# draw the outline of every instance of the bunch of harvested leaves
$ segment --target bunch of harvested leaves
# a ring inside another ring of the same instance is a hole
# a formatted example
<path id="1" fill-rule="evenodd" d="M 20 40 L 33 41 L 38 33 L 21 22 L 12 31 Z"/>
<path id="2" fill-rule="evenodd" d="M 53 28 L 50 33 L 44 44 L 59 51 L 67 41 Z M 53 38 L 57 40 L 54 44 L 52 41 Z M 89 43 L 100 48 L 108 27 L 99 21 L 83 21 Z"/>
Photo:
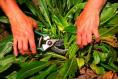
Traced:
<path id="1" fill-rule="evenodd" d="M 3 75 L 0 77 L 4 77 L 8 79 L 15 79 L 13 78 L 19 79 L 23 79 L 27 78 L 34 79 L 73 79 L 82 73 L 80 72 L 81 68 L 86 67 L 96 74 L 103 75 L 107 70 L 111 70 L 115 72 L 118 72 L 118 68 L 117 64 L 118 62 L 117 45 L 118 47 L 117 37 L 114 35 L 118 33 L 118 4 L 118 3 L 110 4 L 112 3 L 107 3 L 102 12 L 101 11 L 100 22 L 100 26 L 99 30 L 100 34 L 101 42 L 97 44 L 95 43 L 92 44 L 83 49 L 79 49 L 79 48 L 76 44 L 75 40 L 76 30 L 74 23 L 75 18 L 80 14 L 86 3 L 85 1 L 81 0 L 38 0 L 37 4 L 35 6 L 32 1 L 26 0 L 18 0 L 19 4 L 25 6 L 25 7 L 30 10 L 23 10 L 25 11 L 27 15 L 31 15 L 37 22 L 42 34 L 47 34 L 52 38 L 59 39 L 63 39 L 64 41 L 64 48 L 69 50 L 64 54 L 60 54 L 55 52 L 50 51 L 50 50 L 43 52 L 40 50 L 38 50 L 37 55 L 33 56 L 20 56 L 16 58 L 12 55 L 12 36 L 8 36 L 6 39 L 1 41 L 0 44 L 0 70 L 1 74 L 5 73 L 5 72 L 9 73 L 7 75 L 3 76 Z M 0 17 L 0 22 L 8 23 L 7 18 L 3 17 Z M 18 69 L 14 69 L 13 69 L 13 64 L 17 67 L 18 65 Z M 14 70 L 12 70 L 9 72 L 6 71 L 10 68 Z M 41 36 L 36 36 L 36 38 L 40 37 Z"/>

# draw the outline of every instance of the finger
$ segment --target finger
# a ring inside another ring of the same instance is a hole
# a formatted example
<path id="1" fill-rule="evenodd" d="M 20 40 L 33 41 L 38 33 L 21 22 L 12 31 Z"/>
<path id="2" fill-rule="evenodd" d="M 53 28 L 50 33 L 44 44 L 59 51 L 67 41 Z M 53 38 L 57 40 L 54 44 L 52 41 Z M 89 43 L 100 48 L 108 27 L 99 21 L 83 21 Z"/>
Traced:
<path id="1" fill-rule="evenodd" d="M 94 29 L 96 30 L 93 30 L 93 33 L 95 37 L 97 43 L 98 42 L 99 42 L 100 39 L 98 29 Z"/>
<path id="2" fill-rule="evenodd" d="M 87 44 L 87 40 L 86 33 L 83 33 L 82 38 L 82 46 L 86 46 Z"/>
<path id="3" fill-rule="evenodd" d="M 29 51 L 23 51 L 26 53 L 24 54 L 31 55 L 31 51 L 27 50 Z"/>
<path id="4" fill-rule="evenodd" d="M 30 46 L 30 50 L 31 50 L 33 54 L 36 54 L 36 48 L 34 38 L 30 38 L 29 41 Z"/>
<path id="5" fill-rule="evenodd" d="M 34 28 L 37 28 L 38 26 L 37 22 L 33 19 L 34 18 L 29 17 L 30 21 L 31 21 Z"/>
<path id="6" fill-rule="evenodd" d="M 14 39 L 13 45 L 14 53 L 15 56 L 18 56 L 17 44 L 17 40 Z"/>
<path id="7" fill-rule="evenodd" d="M 86 37 L 87 37 L 87 43 L 91 43 L 92 41 L 92 33 L 88 33 Z"/>
<path id="8" fill-rule="evenodd" d="M 77 33 L 76 41 L 78 45 L 81 45 L 81 34 L 79 33 Z"/>
<path id="9" fill-rule="evenodd" d="M 36 28 L 38 27 L 38 25 L 34 19 L 33 21 L 33 27 Z"/>
<path id="10" fill-rule="evenodd" d="M 78 19 L 79 21 L 79 17 L 77 17 L 75 21 L 75 25 L 78 26 L 78 21 L 79 23 Z"/>
<path id="11" fill-rule="evenodd" d="M 28 48 L 28 41 L 29 40 L 25 39 L 23 41 L 23 50 L 25 54 L 30 55 L 31 53 Z"/>
<path id="12" fill-rule="evenodd" d="M 28 41 L 29 40 L 25 39 L 23 41 L 23 51 L 25 52 L 29 51 L 28 48 Z"/>
<path id="13" fill-rule="evenodd" d="M 24 55 L 23 49 L 22 40 L 18 40 L 18 48 L 21 54 Z"/>

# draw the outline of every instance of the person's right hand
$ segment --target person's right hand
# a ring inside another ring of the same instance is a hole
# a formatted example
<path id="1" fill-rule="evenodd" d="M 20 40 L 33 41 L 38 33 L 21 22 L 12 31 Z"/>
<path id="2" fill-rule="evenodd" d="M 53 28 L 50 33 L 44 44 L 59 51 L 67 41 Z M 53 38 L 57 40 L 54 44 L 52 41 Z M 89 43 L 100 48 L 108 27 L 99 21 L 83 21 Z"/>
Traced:
<path id="1" fill-rule="evenodd" d="M 95 9 L 87 9 L 83 10 L 84 11 L 80 14 L 79 18 L 78 16 L 75 23 L 77 27 L 77 43 L 80 47 L 81 48 L 82 48 L 88 44 L 92 42 L 92 36 L 93 34 L 97 41 L 99 40 L 99 35 L 98 31 L 99 21 L 99 12 L 95 11 L 93 10 Z"/>
<path id="2" fill-rule="evenodd" d="M 37 27 L 37 23 L 31 18 L 25 15 L 26 14 L 22 14 L 17 17 L 13 16 L 14 17 L 9 19 L 11 24 L 11 27 L 13 35 L 13 43 L 14 53 L 16 57 L 18 54 L 18 52 L 22 54 L 22 55 L 27 54 L 32 54 L 30 53 L 35 54 L 36 52 L 36 47 L 34 37 L 33 28 L 36 28 Z"/>

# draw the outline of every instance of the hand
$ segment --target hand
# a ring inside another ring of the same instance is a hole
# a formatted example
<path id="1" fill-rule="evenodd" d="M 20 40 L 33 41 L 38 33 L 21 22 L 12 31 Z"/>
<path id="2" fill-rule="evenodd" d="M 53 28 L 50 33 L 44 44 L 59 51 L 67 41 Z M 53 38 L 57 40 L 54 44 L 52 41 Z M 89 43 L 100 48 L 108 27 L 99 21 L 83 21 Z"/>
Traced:
<path id="1" fill-rule="evenodd" d="M 14 45 L 13 46 L 14 51 L 14 55 L 17 56 L 18 54 L 18 50 L 22 55 L 27 54 L 31 54 L 31 51 L 33 55 L 34 54 L 36 53 L 36 49 L 34 37 L 33 28 L 36 28 L 37 27 L 37 23 L 31 18 L 25 15 L 21 15 L 18 17 L 14 17 L 8 20 L 10 20 L 10 21 L 13 34 L 13 39 L 14 37 L 13 42 Z M 29 49 L 30 46 L 30 51 Z"/>
<path id="2" fill-rule="evenodd" d="M 92 42 L 92 36 L 93 34 L 96 39 L 96 41 L 99 41 L 99 35 L 98 31 L 99 21 L 99 12 L 92 10 L 94 9 L 90 10 L 85 9 L 80 15 L 81 16 L 77 17 L 77 19 L 75 23 L 77 27 L 77 43 L 80 47 L 81 48 L 82 48 L 88 44 Z"/>

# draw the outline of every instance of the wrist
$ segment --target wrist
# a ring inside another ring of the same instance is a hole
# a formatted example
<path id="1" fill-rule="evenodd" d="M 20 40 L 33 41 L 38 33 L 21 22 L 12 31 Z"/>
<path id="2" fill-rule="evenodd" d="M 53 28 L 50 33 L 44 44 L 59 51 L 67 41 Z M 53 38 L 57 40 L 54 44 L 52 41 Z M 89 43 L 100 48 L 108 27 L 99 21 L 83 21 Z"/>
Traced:
<path id="1" fill-rule="evenodd" d="M 95 12 L 100 13 L 103 7 L 106 2 L 106 0 L 88 0 L 88 1 L 85 7 L 85 10 L 90 10 L 91 12 Z"/>
<path id="2" fill-rule="evenodd" d="M 11 18 L 18 17 L 24 14 L 20 9 L 15 1 L 16 0 L 0 0 L 0 4 L 2 9 L 8 17 L 10 19 Z"/>
<path id="3" fill-rule="evenodd" d="M 93 8 L 85 7 L 83 11 L 83 13 L 89 16 L 94 15 L 98 15 L 99 17 L 100 12 L 101 11 L 95 8 Z"/>

